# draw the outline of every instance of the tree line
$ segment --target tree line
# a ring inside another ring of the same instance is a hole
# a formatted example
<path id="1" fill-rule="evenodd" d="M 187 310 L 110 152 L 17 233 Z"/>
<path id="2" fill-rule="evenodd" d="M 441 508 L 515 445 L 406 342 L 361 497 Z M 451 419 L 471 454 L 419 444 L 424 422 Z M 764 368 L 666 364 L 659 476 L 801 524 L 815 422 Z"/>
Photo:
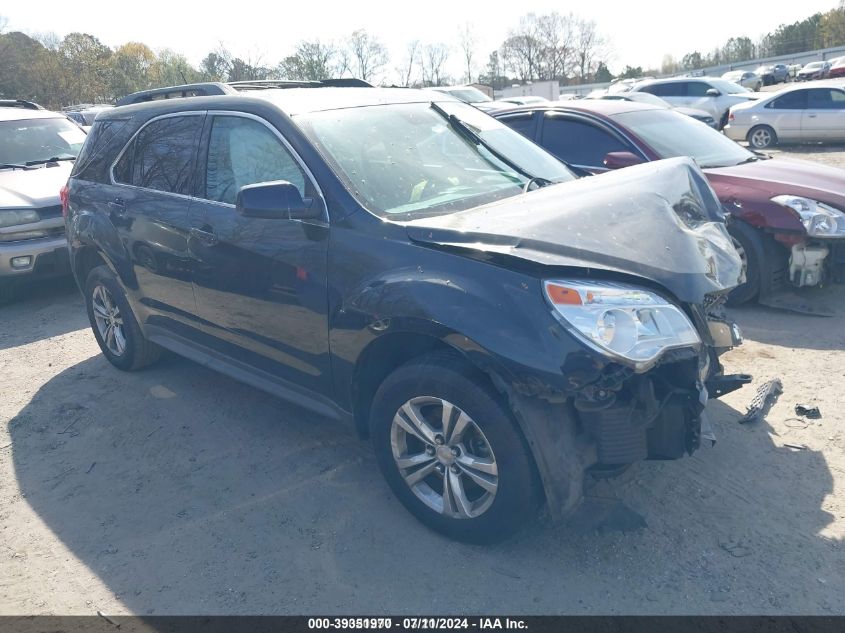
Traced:
<path id="1" fill-rule="evenodd" d="M 794 54 L 818 49 L 835 47 L 845 45 L 845 0 L 840 0 L 839 6 L 824 13 L 820 12 L 802 20 L 789 24 L 782 24 L 773 31 L 764 35 L 756 42 L 745 36 L 729 38 L 723 45 L 707 53 L 696 51 L 689 52 L 678 61 L 670 55 L 665 55 L 660 69 L 653 69 L 665 74 L 735 63 L 754 59 Z"/>
<path id="2" fill-rule="evenodd" d="M 7 32 L 5 21 L 0 16 L 0 97 L 30 99 L 52 108 L 82 103 L 107 103 L 134 91 L 193 82 L 274 79 L 308 80 L 353 76 L 376 84 L 412 87 L 427 87 L 480 81 L 498 88 L 509 84 L 555 78 L 562 83 L 581 82 L 609 76 L 605 62 L 609 52 L 606 41 L 598 32 L 595 23 L 571 14 L 524 15 L 498 48 L 483 59 L 478 50 L 478 35 L 470 24 L 461 25 L 452 41 L 410 41 L 398 57 L 392 58 L 382 40 L 364 29 L 356 30 L 338 42 L 308 39 L 297 42 L 290 54 L 274 64 L 260 55 L 237 55 L 220 43 L 195 66 L 182 54 L 169 48 L 156 51 L 142 42 L 130 42 L 111 48 L 89 33 L 71 33 L 62 38 L 54 34 L 27 34 L 17 31 Z M 453 77 L 453 68 L 461 68 L 461 73 Z"/>
<path id="3" fill-rule="evenodd" d="M 274 63 L 257 54 L 237 55 L 220 43 L 195 66 L 182 54 L 168 48 L 155 51 L 142 42 L 130 42 L 111 48 L 89 33 L 71 33 L 62 38 L 54 34 L 29 35 L 21 32 L 7 32 L 6 22 L 0 15 L 0 97 L 30 99 L 52 108 L 81 103 L 107 103 L 137 90 L 204 81 L 235 81 L 269 79 L 309 80 L 354 76 L 375 84 L 420 87 L 479 82 L 497 89 L 516 83 L 556 79 L 561 85 L 608 81 L 613 78 L 606 65 L 614 52 L 595 22 L 573 14 L 552 13 L 523 15 L 495 50 L 480 56 L 477 32 L 469 23 L 459 27 L 451 41 L 410 41 L 400 55 L 392 59 L 385 44 L 375 35 L 361 28 L 338 41 L 307 39 L 298 42 L 288 56 Z M 645 74 L 664 74 L 845 44 L 845 0 L 841 0 L 840 7 L 779 28 L 754 42 L 748 36 L 733 37 L 710 53 L 690 52 L 678 60 L 667 54 L 659 70 L 627 66 L 618 77 L 636 77 Z M 456 68 L 462 69 L 457 77 L 449 73 Z"/>

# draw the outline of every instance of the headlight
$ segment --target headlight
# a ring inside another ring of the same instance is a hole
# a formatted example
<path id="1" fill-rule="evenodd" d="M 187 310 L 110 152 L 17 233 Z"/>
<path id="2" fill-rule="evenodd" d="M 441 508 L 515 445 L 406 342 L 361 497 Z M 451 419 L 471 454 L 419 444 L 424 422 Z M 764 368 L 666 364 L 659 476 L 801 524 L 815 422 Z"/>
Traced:
<path id="1" fill-rule="evenodd" d="M 688 317 L 676 306 L 653 292 L 630 285 L 599 281 L 591 282 L 564 280 L 546 280 L 544 284 L 546 298 L 553 307 L 553 313 L 561 323 L 591 347 L 604 354 L 642 371 L 648 368 L 664 351 L 674 348 L 700 345 L 701 339 Z"/>
<path id="2" fill-rule="evenodd" d="M 787 195 L 780 195 L 770 199 L 774 202 L 790 209 L 796 214 L 810 236 L 817 237 L 824 237 L 845 238 L 845 214 L 838 210 L 824 203 L 802 197 Z"/>
<path id="3" fill-rule="evenodd" d="M 0 228 L 37 222 L 41 219 L 36 210 L 0 210 Z"/>

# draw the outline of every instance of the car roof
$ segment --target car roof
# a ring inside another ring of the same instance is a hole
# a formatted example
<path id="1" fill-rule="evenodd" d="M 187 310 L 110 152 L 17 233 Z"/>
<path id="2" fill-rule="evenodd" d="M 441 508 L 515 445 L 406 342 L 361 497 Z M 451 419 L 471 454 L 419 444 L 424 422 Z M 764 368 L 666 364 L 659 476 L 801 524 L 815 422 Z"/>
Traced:
<path id="1" fill-rule="evenodd" d="M 102 111 L 98 116 L 98 120 L 118 119 L 139 112 L 165 112 L 209 109 L 213 110 L 236 109 L 242 104 L 254 104 L 258 101 L 271 103 L 290 116 L 314 112 L 378 105 L 437 102 L 459 102 L 454 97 L 434 91 L 402 88 L 323 87 L 319 88 L 302 88 L 268 89 L 253 92 L 223 95 L 189 97 L 157 100 L 118 107 Z"/>
<path id="2" fill-rule="evenodd" d="M 798 83 L 785 87 L 778 91 L 771 93 L 772 97 L 796 90 L 803 90 L 819 88 L 836 88 L 845 90 L 845 80 L 839 79 L 840 80 L 835 79 L 831 80 L 818 80 L 811 83 Z M 771 97 L 767 96 L 760 99 L 759 101 L 767 100 Z"/>
<path id="3" fill-rule="evenodd" d="M 634 85 L 638 87 L 647 85 L 651 85 L 663 83 L 670 83 L 686 81 L 708 81 L 721 79 L 719 77 L 705 76 L 698 76 L 694 77 L 690 76 L 685 76 L 681 77 L 670 77 L 659 79 L 645 80 Z"/>
<path id="4" fill-rule="evenodd" d="M 0 121 L 10 121 L 23 120 L 38 119 L 59 118 L 67 120 L 63 114 L 47 110 L 36 110 L 11 107 L 0 107 Z"/>
<path id="5" fill-rule="evenodd" d="M 643 111 L 667 111 L 666 107 L 620 99 L 583 99 L 561 102 L 551 102 L 539 104 L 532 104 L 510 108 L 505 108 L 491 112 L 492 115 L 497 116 L 512 113 L 542 111 L 553 111 L 557 110 L 580 111 L 594 113 L 606 117 L 610 117 L 628 112 Z"/>

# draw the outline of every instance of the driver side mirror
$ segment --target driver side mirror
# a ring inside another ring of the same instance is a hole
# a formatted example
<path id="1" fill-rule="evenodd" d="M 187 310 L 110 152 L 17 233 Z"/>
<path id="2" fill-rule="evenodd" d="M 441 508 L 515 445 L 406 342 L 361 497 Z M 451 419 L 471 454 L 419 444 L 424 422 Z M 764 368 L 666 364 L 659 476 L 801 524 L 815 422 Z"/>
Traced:
<path id="1" fill-rule="evenodd" d="M 713 88 L 709 88 L 705 93 L 706 96 L 715 97 L 721 96 L 721 92 L 717 89 Z"/>
<path id="2" fill-rule="evenodd" d="M 625 151 L 619 152 L 611 152 L 605 155 L 602 163 L 609 169 L 619 169 L 639 164 L 645 162 L 643 158 L 631 152 Z"/>
<path id="3" fill-rule="evenodd" d="M 236 201 L 236 211 L 246 217 L 269 219 L 318 219 L 323 214 L 313 198 L 303 198 L 296 186 L 289 182 L 280 180 L 246 185 L 239 190 Z"/>

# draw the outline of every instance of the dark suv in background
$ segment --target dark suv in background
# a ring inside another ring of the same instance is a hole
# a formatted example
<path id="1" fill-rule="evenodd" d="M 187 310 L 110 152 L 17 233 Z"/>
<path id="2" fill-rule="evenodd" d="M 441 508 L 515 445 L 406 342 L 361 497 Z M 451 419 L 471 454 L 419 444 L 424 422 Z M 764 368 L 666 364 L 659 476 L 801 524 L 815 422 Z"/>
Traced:
<path id="1" fill-rule="evenodd" d="M 721 206 L 699 170 L 684 158 L 579 180 L 550 154 L 471 106 L 437 93 L 411 90 L 321 87 L 173 99 L 118 108 L 99 114 L 67 186 L 67 223 L 73 270 L 84 296 L 94 335 L 106 359 L 121 370 L 139 369 L 168 349 L 327 416 L 349 420 L 361 436 L 371 436 L 380 468 L 399 500 L 425 524 L 455 538 L 484 542 L 504 537 L 529 518 L 543 500 L 557 517 L 577 506 L 587 473 L 611 474 L 640 459 L 673 459 L 694 451 L 709 433 L 703 409 L 709 394 L 719 396 L 748 379 L 722 376 L 717 352 L 737 343 L 736 331 L 719 311 L 726 292 L 737 283 L 741 265 L 724 227 Z"/>

